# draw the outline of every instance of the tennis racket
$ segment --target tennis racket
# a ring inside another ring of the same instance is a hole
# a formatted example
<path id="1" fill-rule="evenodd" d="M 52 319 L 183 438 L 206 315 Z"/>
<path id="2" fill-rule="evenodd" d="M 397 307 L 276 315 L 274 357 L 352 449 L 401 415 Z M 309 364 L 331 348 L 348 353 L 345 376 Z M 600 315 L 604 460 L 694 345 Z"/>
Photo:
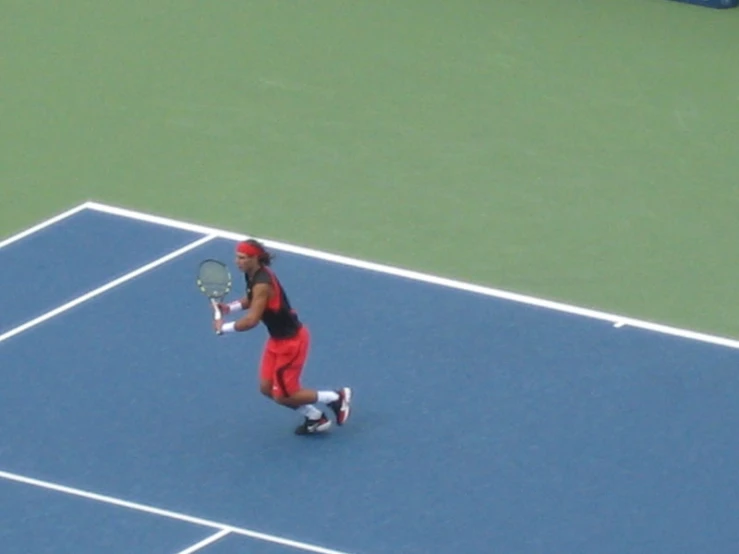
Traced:
<path id="1" fill-rule="evenodd" d="M 214 318 L 219 321 L 222 317 L 222 313 L 218 307 L 218 303 L 222 301 L 231 290 L 232 282 L 230 273 L 226 265 L 219 261 L 212 259 L 208 259 L 201 262 L 198 269 L 197 280 L 197 284 L 202 293 L 210 299 L 214 312 Z"/>

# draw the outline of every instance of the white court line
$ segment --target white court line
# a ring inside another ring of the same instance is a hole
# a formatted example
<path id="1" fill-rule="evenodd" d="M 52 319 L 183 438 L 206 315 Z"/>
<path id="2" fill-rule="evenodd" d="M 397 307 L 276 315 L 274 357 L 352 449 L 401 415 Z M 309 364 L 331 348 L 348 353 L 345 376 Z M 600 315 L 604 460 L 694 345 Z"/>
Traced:
<path id="1" fill-rule="evenodd" d="M 85 203 L 52 217 L 37 224 L 12 236 L 0 241 L 0 249 L 26 237 L 67 218 L 88 208 L 87 202 Z"/>
<path id="2" fill-rule="evenodd" d="M 317 546 L 276 536 L 224 524 L 146 505 L 58 484 L 0 470 L 0 479 L 16 482 L 108 504 L 158 516 L 218 530 L 244 536 L 251 538 L 294 548 L 301 550 L 318 554 L 349 554 L 349 553 Z"/>
<path id="3" fill-rule="evenodd" d="M 213 234 L 201 238 L 181 248 L 155 260 L 105 284 L 56 308 L 18 326 L 0 335 L 0 343 L 22 332 L 71 309 L 78 305 L 130 280 L 167 262 L 216 238 Z"/>
<path id="4" fill-rule="evenodd" d="M 264 240 L 265 245 L 275 249 L 321 260 L 460 290 L 581 316 L 613 323 L 618 328 L 629 326 L 650 331 L 732 348 L 739 349 L 739 340 L 727 338 L 679 328 L 566 304 L 454 280 L 333 254 L 280 242 L 268 240 Z M 144 213 L 91 201 L 84 204 L 89 209 L 123 217 L 199 233 L 216 235 L 221 238 L 232 240 L 244 240 L 247 235 Z"/>
<path id="5" fill-rule="evenodd" d="M 222 529 L 214 534 L 199 542 L 177 553 L 178 554 L 193 554 L 198 551 L 216 542 L 227 535 L 232 533 L 230 529 Z"/>

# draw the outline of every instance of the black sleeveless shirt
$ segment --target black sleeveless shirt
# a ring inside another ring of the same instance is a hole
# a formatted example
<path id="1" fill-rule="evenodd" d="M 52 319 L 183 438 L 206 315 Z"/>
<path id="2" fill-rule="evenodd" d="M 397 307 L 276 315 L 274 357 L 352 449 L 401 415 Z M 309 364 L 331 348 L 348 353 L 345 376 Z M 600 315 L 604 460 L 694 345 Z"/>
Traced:
<path id="1" fill-rule="evenodd" d="M 246 296 L 250 302 L 252 298 L 252 289 L 255 284 L 264 283 L 272 286 L 272 294 L 262 315 L 262 320 L 272 338 L 290 338 L 297 334 L 302 325 L 295 310 L 291 306 L 285 291 L 273 271 L 266 267 L 261 267 L 250 280 L 248 275 L 245 275 L 246 285 Z"/>

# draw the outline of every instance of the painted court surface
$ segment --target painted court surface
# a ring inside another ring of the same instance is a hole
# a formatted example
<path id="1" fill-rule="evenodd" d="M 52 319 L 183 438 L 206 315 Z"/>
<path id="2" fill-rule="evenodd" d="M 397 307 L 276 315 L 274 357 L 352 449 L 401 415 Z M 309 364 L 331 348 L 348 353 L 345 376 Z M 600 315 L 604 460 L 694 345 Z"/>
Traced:
<path id="1" fill-rule="evenodd" d="M 256 372 L 264 331 L 218 337 L 212 333 L 209 306 L 193 284 L 197 263 L 208 256 L 231 262 L 234 234 L 90 203 L 0 243 L 0 364 L 4 383 L 0 390 L 0 536 L 3 552 L 32 552 L 206 554 L 315 552 L 328 553 L 446 552 L 527 554 L 563 552 L 672 554 L 734 552 L 739 540 L 736 430 L 739 426 L 739 343 L 388 268 L 271 242 L 278 256 L 274 266 L 315 340 L 303 384 L 323 388 L 351 385 L 357 395 L 350 424 L 320 437 L 294 437 L 296 414 L 268 402 L 258 394 Z"/>

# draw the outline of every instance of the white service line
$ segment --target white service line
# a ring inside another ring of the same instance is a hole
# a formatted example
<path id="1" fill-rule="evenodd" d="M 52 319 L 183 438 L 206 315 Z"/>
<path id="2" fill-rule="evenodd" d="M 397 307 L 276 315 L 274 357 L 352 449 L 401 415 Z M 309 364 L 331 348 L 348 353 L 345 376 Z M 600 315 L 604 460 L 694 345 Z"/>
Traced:
<path id="1" fill-rule="evenodd" d="M 0 479 L 3 479 L 90 500 L 96 501 L 170 519 L 229 532 L 235 534 L 318 554 L 349 554 L 349 553 L 331 549 L 263 533 L 244 528 L 235 527 L 213 521 L 121 499 L 29 477 L 0 470 Z"/>
<path id="2" fill-rule="evenodd" d="M 221 530 L 216 533 L 197 543 L 177 553 L 178 554 L 193 554 L 198 551 L 216 542 L 227 535 L 231 533 L 231 530 L 226 528 Z"/>
<path id="3" fill-rule="evenodd" d="M 39 223 L 12 236 L 0 241 L 0 249 L 26 237 L 63 220 L 88 208 L 88 203 L 84 203 Z"/>
<path id="4" fill-rule="evenodd" d="M 179 249 L 157 259 L 105 284 L 56 308 L 18 326 L 0 335 L 0 343 L 16 335 L 75 307 L 76 306 L 134 278 L 163 264 L 216 238 L 216 235 L 208 235 L 197 240 Z"/>

